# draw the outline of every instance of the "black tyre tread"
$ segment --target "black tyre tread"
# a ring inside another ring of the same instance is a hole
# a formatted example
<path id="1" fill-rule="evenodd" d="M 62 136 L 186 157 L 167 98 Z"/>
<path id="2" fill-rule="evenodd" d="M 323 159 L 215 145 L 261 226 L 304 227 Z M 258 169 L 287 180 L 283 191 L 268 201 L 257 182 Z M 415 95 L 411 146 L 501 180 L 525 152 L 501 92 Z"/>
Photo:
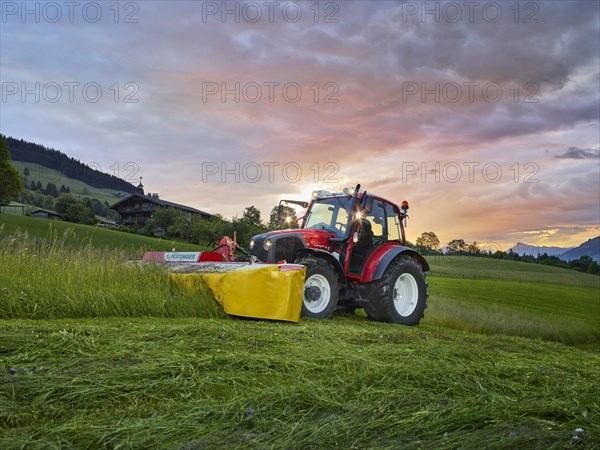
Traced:
<path id="1" fill-rule="evenodd" d="M 295 261 L 295 264 L 300 264 L 305 266 L 308 274 L 309 269 L 319 267 L 327 271 L 337 280 L 336 285 L 336 289 L 332 290 L 332 296 L 334 299 L 334 305 L 319 318 L 330 318 L 337 307 L 337 302 L 339 299 L 339 290 L 341 286 L 336 270 L 331 264 L 322 258 L 305 257 Z M 307 316 L 305 307 L 303 303 L 302 308 L 302 315 Z"/>
<path id="2" fill-rule="evenodd" d="M 426 275 L 422 270 L 421 266 L 412 258 L 408 257 L 403 257 L 395 260 L 389 265 L 381 279 L 375 282 L 372 290 L 369 296 L 369 302 L 364 308 L 368 318 L 371 320 L 380 322 L 401 323 L 395 320 L 394 308 L 388 297 L 388 293 L 383 289 L 386 284 L 390 285 L 394 277 L 398 266 L 405 264 L 412 266 L 418 273 L 422 274 L 425 288 L 425 303 L 416 321 L 407 325 L 417 325 L 424 316 L 424 312 L 427 307 L 427 301 L 428 295 L 427 290 L 428 284 L 425 279 Z"/>

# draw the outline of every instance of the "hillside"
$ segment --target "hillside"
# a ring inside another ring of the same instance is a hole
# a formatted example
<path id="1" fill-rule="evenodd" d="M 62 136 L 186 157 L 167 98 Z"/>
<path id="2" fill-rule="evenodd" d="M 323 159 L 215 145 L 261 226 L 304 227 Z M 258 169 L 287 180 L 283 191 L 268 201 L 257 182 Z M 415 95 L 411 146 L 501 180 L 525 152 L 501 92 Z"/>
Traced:
<path id="1" fill-rule="evenodd" d="M 60 151 L 20 139 L 18 140 L 8 136 L 7 138 L 12 160 L 23 162 L 34 163 L 49 169 L 53 169 L 68 178 L 81 181 L 92 187 L 100 189 L 108 189 L 132 193 L 138 192 L 137 187 L 128 182 L 113 175 L 96 170 Z"/>
<path id="2" fill-rule="evenodd" d="M 427 256 L 426 258 L 431 267 L 430 276 L 472 279 L 491 279 L 496 280 L 500 279 L 518 282 L 544 283 L 577 286 L 584 286 L 600 288 L 600 276 L 583 273 L 577 271 L 539 264 L 507 260 L 469 256 L 437 256 Z"/>
<path id="3" fill-rule="evenodd" d="M 174 248 L 179 251 L 196 251 L 201 250 L 201 246 L 180 242 L 148 237 L 104 228 L 50 220 L 39 218 L 0 214 L 0 242 L 9 235 L 19 231 L 26 232 L 29 236 L 43 239 L 47 238 L 53 234 L 64 238 L 67 243 L 82 245 L 89 242 L 95 247 L 102 248 L 126 248 L 136 250 L 132 256 L 141 256 L 141 250 L 169 251 Z"/>
<path id="4" fill-rule="evenodd" d="M 11 161 L 11 163 L 22 175 L 27 168 L 29 172 L 24 188 L 28 188 L 31 182 L 40 182 L 44 188 L 49 183 L 53 183 L 59 188 L 63 185 L 70 188 L 70 192 L 76 196 L 94 198 L 103 203 L 108 202 L 110 206 L 115 203 L 128 194 L 126 191 L 107 188 L 100 188 L 94 187 L 80 180 L 68 177 L 56 170 L 47 168 L 39 164 L 19 161 Z"/>
<path id="5" fill-rule="evenodd" d="M 583 243 L 577 247 L 567 251 L 560 255 L 561 259 L 568 261 L 579 259 L 580 257 L 585 255 L 589 256 L 596 261 L 600 263 L 600 237 L 596 237 L 587 241 Z"/>

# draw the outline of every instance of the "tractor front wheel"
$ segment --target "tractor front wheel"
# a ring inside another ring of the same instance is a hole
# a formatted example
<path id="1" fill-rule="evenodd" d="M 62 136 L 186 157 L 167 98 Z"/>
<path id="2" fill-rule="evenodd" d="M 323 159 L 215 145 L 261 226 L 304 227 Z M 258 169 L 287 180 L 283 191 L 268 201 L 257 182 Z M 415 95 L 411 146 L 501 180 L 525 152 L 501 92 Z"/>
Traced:
<path id="1" fill-rule="evenodd" d="M 305 258 L 296 262 L 306 267 L 306 275 L 304 287 L 303 302 L 301 315 L 305 317 L 318 318 L 330 318 L 337 305 L 339 293 L 338 277 L 332 265 L 323 259 L 317 258 Z"/>
<path id="2" fill-rule="evenodd" d="M 369 296 L 369 303 L 365 308 L 368 317 L 372 320 L 408 325 L 417 325 L 423 317 L 427 298 L 427 286 L 424 273 L 419 265 L 411 258 L 401 258 L 391 263 L 380 280 L 374 283 L 373 288 Z"/>

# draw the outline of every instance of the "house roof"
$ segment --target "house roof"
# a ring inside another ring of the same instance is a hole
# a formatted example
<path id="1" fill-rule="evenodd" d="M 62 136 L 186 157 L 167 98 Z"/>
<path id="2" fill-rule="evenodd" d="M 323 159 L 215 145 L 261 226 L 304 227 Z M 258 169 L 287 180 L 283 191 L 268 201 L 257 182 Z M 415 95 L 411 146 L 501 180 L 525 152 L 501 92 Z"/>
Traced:
<path id="1" fill-rule="evenodd" d="M 112 209 L 115 209 L 122 204 L 125 203 L 134 198 L 139 198 L 155 204 L 159 206 L 176 208 L 184 211 L 203 215 L 212 217 L 213 214 L 190 207 L 183 205 L 178 204 L 164 200 L 151 197 L 140 194 L 134 193 L 127 196 L 109 207 Z"/>
<path id="2" fill-rule="evenodd" d="M 30 214 L 41 213 L 45 213 L 49 215 L 53 215 L 61 217 L 63 217 L 62 214 L 59 213 L 54 211 L 43 209 L 37 209 L 33 211 L 32 210 Z"/>

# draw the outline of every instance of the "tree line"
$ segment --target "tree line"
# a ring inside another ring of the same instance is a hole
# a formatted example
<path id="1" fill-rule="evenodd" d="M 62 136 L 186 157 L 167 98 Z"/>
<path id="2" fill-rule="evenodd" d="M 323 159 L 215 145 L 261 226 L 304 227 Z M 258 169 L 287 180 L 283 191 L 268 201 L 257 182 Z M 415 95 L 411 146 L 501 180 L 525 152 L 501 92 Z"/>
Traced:
<path id="1" fill-rule="evenodd" d="M 298 228 L 298 221 L 294 209 L 286 206 L 283 211 L 283 217 L 279 220 L 276 206 L 272 209 L 268 222 L 263 222 L 260 210 L 254 206 L 248 206 L 244 211 L 241 217 L 236 216 L 229 220 L 218 214 L 208 219 L 197 215 L 191 215 L 181 210 L 169 207 L 159 207 L 155 209 L 152 217 L 140 231 L 134 227 L 122 226 L 118 227 L 123 231 L 135 232 L 150 236 L 159 236 L 167 238 L 176 238 L 184 240 L 190 243 L 214 247 L 224 235 L 233 238 L 235 232 L 238 242 L 243 248 L 247 247 L 250 240 L 254 235 L 277 229 Z"/>

